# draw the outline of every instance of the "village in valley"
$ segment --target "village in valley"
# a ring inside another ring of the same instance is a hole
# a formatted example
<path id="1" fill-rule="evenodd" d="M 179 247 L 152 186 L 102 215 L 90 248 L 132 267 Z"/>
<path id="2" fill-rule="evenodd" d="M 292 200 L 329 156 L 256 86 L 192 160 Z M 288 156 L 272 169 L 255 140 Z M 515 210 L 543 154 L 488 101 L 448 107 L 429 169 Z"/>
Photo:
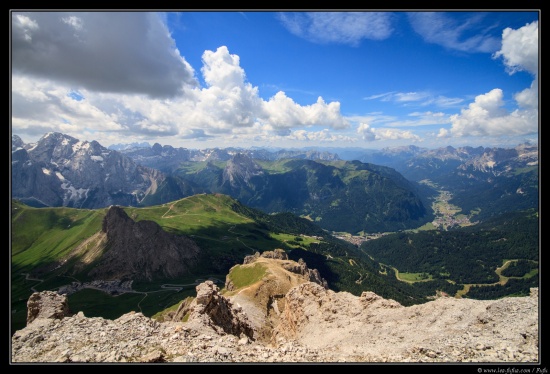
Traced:
<path id="1" fill-rule="evenodd" d="M 412 231 L 436 229 L 445 231 L 454 228 L 474 225 L 478 222 L 472 222 L 471 219 L 476 212 L 472 212 L 468 215 L 463 213 L 461 208 L 450 203 L 452 195 L 449 191 L 438 189 L 439 193 L 432 204 L 433 213 L 435 217 L 433 221 L 424 225 L 418 229 L 410 230 Z M 352 235 L 348 233 L 333 233 L 334 236 L 340 239 L 345 240 L 359 247 L 364 242 L 370 240 L 377 239 L 385 235 L 391 234 L 391 232 L 386 232 L 382 233 L 366 233 L 362 235 Z M 421 183 L 427 184 L 435 188 L 439 187 L 428 180 L 423 180 Z"/>

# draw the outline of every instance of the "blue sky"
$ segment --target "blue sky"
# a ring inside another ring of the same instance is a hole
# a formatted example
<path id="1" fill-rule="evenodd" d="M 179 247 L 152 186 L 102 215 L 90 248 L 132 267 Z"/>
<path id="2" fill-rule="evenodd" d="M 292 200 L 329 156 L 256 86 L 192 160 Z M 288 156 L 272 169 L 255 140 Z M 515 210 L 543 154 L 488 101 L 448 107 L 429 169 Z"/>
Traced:
<path id="1" fill-rule="evenodd" d="M 105 146 L 122 143 L 145 142 L 189 148 L 234 147 L 358 147 L 374 149 L 412 144 L 429 148 L 445 146 L 514 146 L 526 141 L 539 142 L 539 10 L 498 11 L 286 12 L 269 11 L 95 12 L 11 11 L 11 62 L 12 74 L 11 131 L 27 142 L 34 142 L 49 131 L 61 132 L 82 140 L 96 140 Z"/>

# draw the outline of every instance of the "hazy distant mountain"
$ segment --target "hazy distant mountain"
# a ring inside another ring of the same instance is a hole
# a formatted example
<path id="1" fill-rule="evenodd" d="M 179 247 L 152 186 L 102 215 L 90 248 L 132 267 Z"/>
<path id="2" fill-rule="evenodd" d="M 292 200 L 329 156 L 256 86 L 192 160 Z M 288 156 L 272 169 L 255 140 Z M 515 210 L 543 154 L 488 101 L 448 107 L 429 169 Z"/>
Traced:
<path id="1" fill-rule="evenodd" d="M 451 192 L 451 203 L 461 208 L 466 215 L 475 210 L 480 220 L 499 213 L 538 207 L 538 147 L 526 144 L 510 149 L 476 147 L 445 147 L 431 150 L 413 146 L 385 149 L 378 151 L 353 149 L 348 154 L 342 149 L 330 149 L 346 156 L 358 156 L 358 160 L 342 161 L 339 155 L 324 149 L 285 150 L 220 148 L 197 150 L 155 144 L 151 147 L 134 147 L 116 151 L 105 148 L 96 142 L 81 142 L 67 135 L 51 132 L 34 144 L 24 144 L 16 134 L 12 138 L 12 196 L 34 206 L 64 206 L 94 208 L 112 205 L 149 206 L 175 200 L 198 193 L 224 193 L 245 204 L 269 212 L 289 212 L 312 219 L 323 228 L 336 231 L 357 232 L 392 231 L 420 226 L 432 218 L 428 200 L 431 188 L 417 182 L 429 181 L 431 186 Z"/>
<path id="2" fill-rule="evenodd" d="M 131 158 L 137 163 L 163 171 L 209 193 L 223 193 L 238 199 L 244 204 L 269 212 L 289 211 L 299 215 L 308 216 L 325 229 L 340 231 L 357 232 L 364 230 L 370 232 L 409 228 L 428 221 L 430 217 L 420 197 L 416 186 L 394 171 L 384 167 L 366 166 L 359 163 L 343 163 L 338 155 L 327 150 L 305 149 L 291 149 L 293 150 L 220 148 L 197 150 L 155 144 L 149 148 L 122 149 L 123 154 Z"/>
<path id="3" fill-rule="evenodd" d="M 336 160 L 340 159 L 337 155 L 326 151 L 306 150 L 281 150 L 225 148 L 191 149 L 180 147 L 176 148 L 169 145 L 161 145 L 156 143 L 151 147 L 137 147 L 133 148 L 129 147 L 121 148 L 120 152 L 133 159 L 136 163 L 170 173 L 176 170 L 182 162 L 219 161 L 228 161 L 235 155 L 239 153 L 244 154 L 253 159 L 273 161 L 285 158 L 311 159 L 314 160 Z"/>
<path id="4" fill-rule="evenodd" d="M 365 152 L 358 157 L 358 161 L 373 163 L 394 168 L 409 180 L 418 181 L 429 178 L 437 178 L 451 174 L 459 169 L 463 170 L 472 164 L 477 170 L 495 175 L 499 175 L 509 172 L 518 167 L 533 166 L 538 166 L 538 145 L 521 144 L 514 148 L 507 148 L 461 147 L 455 148 L 450 146 L 433 149 L 420 148 L 415 146 L 388 148 L 377 151 L 371 151 Z"/>
<path id="5" fill-rule="evenodd" d="M 450 202 L 460 207 L 467 213 L 473 210 L 480 211 L 476 218 L 483 219 L 500 213 L 538 207 L 539 203 L 539 150 L 537 145 L 521 144 L 514 148 L 446 147 L 430 150 L 412 146 L 408 147 L 385 149 L 379 152 L 365 154 L 360 160 L 364 162 L 371 162 L 392 167 L 408 179 L 412 181 L 428 180 L 451 193 L 453 197 Z"/>
<path id="6" fill-rule="evenodd" d="M 149 148 L 150 146 L 149 142 L 145 142 L 139 143 L 135 142 L 133 143 L 124 143 L 114 144 L 109 146 L 108 149 L 113 150 L 121 151 L 124 150 L 128 150 L 138 148 Z"/>

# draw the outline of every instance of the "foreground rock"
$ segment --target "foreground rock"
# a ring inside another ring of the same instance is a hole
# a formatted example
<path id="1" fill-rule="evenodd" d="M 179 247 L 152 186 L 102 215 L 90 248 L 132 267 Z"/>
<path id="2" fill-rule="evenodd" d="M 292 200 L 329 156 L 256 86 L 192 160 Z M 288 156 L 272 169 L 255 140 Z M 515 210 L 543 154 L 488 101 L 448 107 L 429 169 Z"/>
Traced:
<path id="1" fill-rule="evenodd" d="M 188 319 L 189 325 L 209 326 L 219 334 L 228 334 L 250 338 L 253 338 L 254 332 L 252 327 L 246 315 L 239 306 L 233 306 L 232 302 L 228 299 L 219 294 L 217 286 L 211 281 L 206 281 L 196 287 L 197 292 L 197 296 L 190 304 L 182 303 L 183 308 L 178 310 L 176 314 L 188 315 Z"/>
<path id="2" fill-rule="evenodd" d="M 13 363 L 36 362 L 352 362 L 426 362 L 539 363 L 539 305 L 538 288 L 533 288 L 530 297 L 513 297 L 496 300 L 476 300 L 445 297 L 423 304 L 405 307 L 393 300 L 387 300 L 371 292 L 364 292 L 360 297 L 344 292 L 333 292 L 325 287 L 321 279 L 318 283 L 309 281 L 311 273 L 302 262 L 297 263 L 270 252 L 265 257 L 252 255 L 238 271 L 264 269 L 264 275 L 253 282 L 222 295 L 212 281 L 197 285 L 197 298 L 182 302 L 176 314 L 178 320 L 157 321 L 135 312 L 126 314 L 115 320 L 85 317 L 81 312 L 71 316 L 67 312 L 66 298 L 51 292 L 34 293 L 29 300 L 29 317 L 27 326 L 12 336 L 11 358 Z"/>
<path id="3" fill-rule="evenodd" d="M 450 297 L 440 298 L 428 303 L 406 307 L 392 300 L 386 300 L 371 292 L 364 292 L 359 298 L 345 292 L 336 293 L 313 283 L 306 283 L 293 288 L 286 296 L 286 306 L 281 322 L 274 331 L 274 342 L 283 338 L 300 343 L 309 348 L 330 352 L 335 357 L 351 361 L 446 362 L 536 362 L 538 358 L 539 341 L 538 316 L 538 289 L 533 289 L 531 297 L 520 297 L 489 300 L 456 299 Z"/>
<path id="4" fill-rule="evenodd" d="M 285 251 L 280 248 L 273 251 L 266 251 L 261 254 L 257 252 L 253 255 L 245 257 L 243 264 L 234 266 L 230 271 L 226 278 L 225 288 L 227 292 L 224 295 L 241 308 L 248 317 L 256 339 L 266 342 L 272 340 L 273 330 L 279 323 L 281 314 L 285 309 L 286 302 L 285 295 L 294 287 L 307 282 L 314 282 L 324 288 L 328 288 L 327 283 L 320 275 L 317 269 L 309 269 L 302 259 L 297 262 L 289 259 Z M 238 278 L 238 273 L 256 274 L 261 273 L 263 275 L 237 287 L 233 282 L 233 278 Z"/>
<path id="5" fill-rule="evenodd" d="M 39 293 L 37 292 L 32 294 L 27 303 L 27 325 L 38 319 L 62 319 L 70 314 L 68 302 L 66 295 L 61 295 L 52 291 L 46 291 Z"/>

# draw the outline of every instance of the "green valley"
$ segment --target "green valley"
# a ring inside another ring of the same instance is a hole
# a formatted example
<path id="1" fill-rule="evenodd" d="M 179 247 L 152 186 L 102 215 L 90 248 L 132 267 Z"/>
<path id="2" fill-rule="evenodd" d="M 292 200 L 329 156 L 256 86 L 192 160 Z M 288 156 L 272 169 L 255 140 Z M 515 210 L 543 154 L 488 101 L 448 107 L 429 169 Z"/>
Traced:
<path id="1" fill-rule="evenodd" d="M 214 280 L 222 288 L 229 268 L 241 263 L 246 255 L 280 248 L 286 251 L 291 260 L 303 259 L 311 269 L 317 269 L 333 291 L 347 291 L 358 296 L 365 291 L 372 291 L 385 298 L 393 299 L 404 305 L 422 304 L 441 292 L 455 296 L 468 284 L 489 283 L 498 281 L 495 269 L 503 265 L 503 259 L 526 259 L 530 263 L 519 262 L 512 275 L 525 271 L 535 275 L 537 270 L 532 268 L 538 259 L 538 216 L 535 212 L 519 213 L 481 224 L 448 231 L 433 230 L 387 234 L 358 246 L 333 236 L 309 220 L 290 213 L 267 214 L 242 204 L 229 196 L 220 194 L 199 194 L 168 203 L 146 207 L 122 207 L 128 218 L 136 222 L 153 222 L 168 234 L 190 238 L 201 249 L 188 272 L 181 276 L 169 278 L 111 280 L 94 277 L 93 272 L 113 247 L 108 244 L 103 228 L 109 208 L 93 210 L 68 208 L 33 208 L 16 201 L 12 201 L 11 306 L 12 329 L 19 329 L 25 324 L 27 299 L 33 291 L 67 289 L 71 307 L 90 316 L 113 318 L 132 310 L 151 316 L 195 294 L 195 285 L 207 279 Z M 536 276 L 516 277 L 494 287 L 496 295 L 514 293 L 524 294 L 525 290 L 539 284 Z M 470 287 L 467 297 L 477 297 L 481 289 Z M 399 269 L 400 279 L 390 267 Z"/>

